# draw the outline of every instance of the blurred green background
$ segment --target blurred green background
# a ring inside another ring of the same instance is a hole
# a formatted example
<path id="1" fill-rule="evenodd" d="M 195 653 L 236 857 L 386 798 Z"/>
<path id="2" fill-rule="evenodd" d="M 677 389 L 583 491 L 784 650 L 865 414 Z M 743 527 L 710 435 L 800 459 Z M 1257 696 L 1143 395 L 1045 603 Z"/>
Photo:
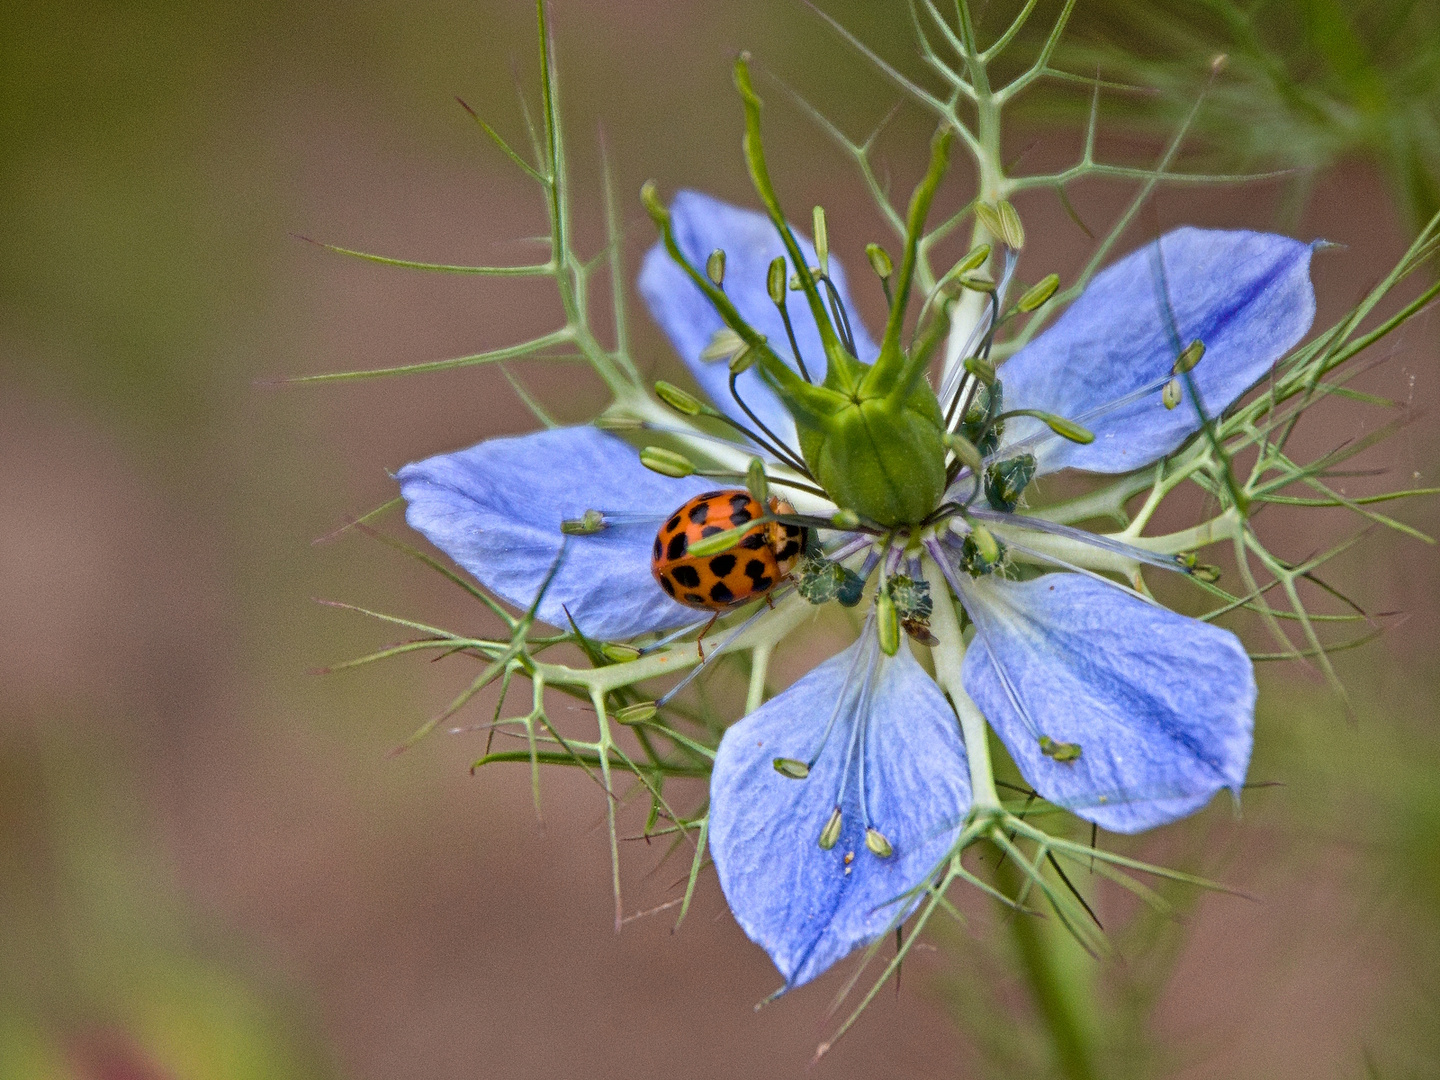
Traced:
<path id="1" fill-rule="evenodd" d="M 0 1077 L 89 1080 L 797 1075 L 828 1028 L 834 979 L 754 1014 L 775 976 L 730 920 L 711 876 L 678 935 L 664 913 L 613 930 L 600 796 L 584 777 L 550 776 L 539 826 L 522 771 L 467 775 L 482 735 L 439 735 L 399 758 L 387 753 L 455 691 L 454 672 L 411 664 L 319 679 L 306 670 L 369 650 L 386 632 L 310 599 L 337 598 L 463 628 L 478 615 L 429 576 L 361 537 L 310 543 L 394 493 L 386 472 L 413 458 L 533 424 L 497 370 L 281 391 L 256 379 L 462 355 L 548 329 L 554 305 L 543 284 L 463 281 L 378 268 L 330 256 L 291 235 L 450 263 L 519 260 L 544 224 L 540 201 L 452 100 L 455 95 L 523 142 L 516 87 L 535 101 L 533 9 L 525 2 L 75 3 L 8 0 L 0 22 Z M 1440 734 L 1435 727 L 1440 583 L 1432 548 L 1374 533 L 1333 576 L 1374 610 L 1410 615 L 1381 642 L 1337 658 L 1358 705 L 1351 720 L 1305 670 L 1266 671 L 1254 778 L 1286 785 L 1252 793 L 1238 822 L 1224 805 L 1136 850 L 1193 859 L 1259 897 L 1198 902 L 1181 927 L 1135 928 L 1158 943 L 1113 977 L 1112 1039 L 1136 1075 L 1440 1077 Z M 1301 169 L 1282 181 L 1235 190 L 1166 189 L 1143 230 L 1183 223 L 1284 228 L 1348 245 L 1316 264 L 1323 326 L 1386 270 L 1436 203 L 1436 5 L 1273 2 L 1253 21 L 1232 5 L 1080 3 L 1069 62 L 1162 87 L 1163 94 L 1106 101 L 1107 151 L 1145 161 L 1218 50 L 1235 58 L 1200 126 L 1196 163 Z M 746 46 L 858 137 L 887 113 L 895 95 L 799 4 L 556 1 L 553 12 L 584 237 L 601 242 L 596 142 L 602 123 L 625 201 L 631 269 L 651 234 L 631 194 L 646 177 L 746 200 L 729 58 Z M 1042 1075 L 1049 1065 L 995 942 L 945 933 L 820 1068 L 837 1076 Z M 772 158 L 791 207 L 826 202 L 833 244 L 853 265 L 882 228 L 845 163 L 769 86 Z M 1436 334 L 1427 315 L 1411 322 L 1365 385 L 1410 403 L 1420 420 L 1363 462 L 1392 487 L 1435 482 Z M 1011 142 L 1029 170 L 1073 156 L 1085 97 L 1039 94 Z M 903 69 L 921 76 L 903 3 L 831 2 L 825 7 Z M 1048 194 L 1023 203 L 1033 264 L 1074 273 L 1090 243 Z M 662 903 L 684 869 L 639 851 L 626 863 L 627 914 Z M 516 369 L 560 417 L 588 416 L 599 390 L 536 364 Z M 898 186 L 910 183 L 928 126 L 907 110 L 881 144 Z M 1303 558 L 1344 523 L 1275 520 L 1275 547 Z M 1095 183 L 1071 193 L 1082 220 L 1103 228 L 1127 192 Z M 676 376 L 666 344 L 637 311 L 641 368 Z M 1360 414 L 1339 410 L 1312 434 L 1320 449 L 1361 433 Z M 1400 514 L 1434 533 L 1440 513 L 1419 503 Z M 997 3 L 981 22 L 992 34 L 1009 9 Z M 874 326 L 879 292 L 859 303 Z"/>

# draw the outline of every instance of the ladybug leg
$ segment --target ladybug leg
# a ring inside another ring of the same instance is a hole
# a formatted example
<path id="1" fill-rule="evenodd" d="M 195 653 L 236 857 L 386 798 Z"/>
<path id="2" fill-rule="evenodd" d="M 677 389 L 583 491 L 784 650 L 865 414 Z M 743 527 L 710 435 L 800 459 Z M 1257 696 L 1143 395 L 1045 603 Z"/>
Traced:
<path id="1" fill-rule="evenodd" d="M 767 604 L 771 610 L 774 610 L 774 606 L 773 597 L 771 593 L 767 592 L 765 595 L 765 599 Z"/>
<path id="2" fill-rule="evenodd" d="M 702 661 L 706 658 L 703 649 L 703 639 L 709 632 L 720 616 L 721 612 L 716 610 L 697 638 L 697 650 L 699 657 Z"/>

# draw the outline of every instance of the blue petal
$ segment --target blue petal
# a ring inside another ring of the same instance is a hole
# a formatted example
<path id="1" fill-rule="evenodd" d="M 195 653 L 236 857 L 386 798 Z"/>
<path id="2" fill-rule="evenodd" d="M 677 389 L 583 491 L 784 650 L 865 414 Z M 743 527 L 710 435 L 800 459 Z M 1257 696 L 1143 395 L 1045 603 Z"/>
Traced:
<path id="1" fill-rule="evenodd" d="M 553 429 L 515 438 L 492 439 L 460 451 L 406 465 L 397 473 L 407 506 L 407 522 L 499 596 L 521 609 L 529 608 L 566 541 L 565 558 L 538 607 L 541 620 L 568 630 L 566 607 L 586 636 L 613 641 L 694 621 L 696 614 L 671 600 L 657 585 L 650 571 L 651 548 L 659 525 L 689 498 L 714 484 L 697 478 L 669 479 L 642 467 L 635 451 L 617 438 L 590 427 Z M 564 537 L 560 528 L 562 520 L 580 517 L 588 509 L 632 512 L 652 521 L 613 527 L 595 535 Z"/>
<path id="2" fill-rule="evenodd" d="M 1105 474 L 1138 469 L 1175 450 L 1200 427 L 1189 395 L 1174 410 L 1165 409 L 1161 394 L 1177 357 L 1161 300 L 1167 293 L 1181 347 L 1198 338 L 1207 348 L 1193 374 L 1208 416 L 1217 416 L 1268 373 L 1274 363 L 1305 335 L 1315 315 L 1315 297 L 1309 274 L 1312 246 L 1279 235 L 1242 231 L 1213 231 L 1186 227 L 1162 237 L 1164 288 L 1153 243 L 1099 273 L 1052 327 L 1001 367 L 1005 407 L 1045 410 L 1081 422 L 1095 433 L 1095 442 L 1081 446 L 1048 433 L 1036 420 L 1015 419 L 1007 427 L 1006 444 L 1037 438 L 1041 472 L 1071 467 Z"/>
<path id="3" fill-rule="evenodd" d="M 778 234 L 766 215 L 731 205 L 697 191 L 677 191 L 670 210 L 677 244 L 692 265 L 702 269 L 710 253 L 718 247 L 726 252 L 725 292 L 748 323 L 764 335 L 779 356 L 795 367 L 784 324 L 767 292 L 767 273 L 771 260 L 786 253 Z M 705 296 L 658 243 L 646 255 L 638 281 L 639 290 L 651 312 L 693 374 L 717 406 L 737 421 L 749 423 L 730 395 L 728 364 L 701 362 L 700 354 L 723 324 Z M 742 397 L 763 422 L 792 447 L 796 446 L 793 420 L 753 368 L 740 376 L 736 384 Z M 827 366 L 817 327 L 803 293 L 787 291 L 786 305 L 807 370 L 815 382 L 823 381 Z M 878 353 L 849 299 L 843 270 L 833 254 L 829 261 L 831 277 L 846 306 L 861 360 L 872 361 Z M 817 263 L 813 246 L 795 229 L 800 248 L 812 267 Z"/>
<path id="4" fill-rule="evenodd" d="M 878 938 L 902 912 L 895 899 L 925 880 L 950 848 L 971 802 L 966 760 L 955 714 L 935 684 L 904 648 L 893 658 L 880 658 L 872 633 L 817 668 L 724 734 L 711 778 L 710 848 L 724 893 L 743 931 L 766 950 L 790 987 L 805 983 L 857 948 Z M 882 860 L 866 849 L 859 805 L 859 775 L 853 763 L 840 802 L 845 820 L 838 843 L 830 851 L 819 848 L 818 839 L 835 806 L 857 716 L 842 716 L 807 780 L 787 779 L 772 768 L 776 756 L 806 761 L 815 751 L 853 665 L 862 664 L 848 690 L 855 695 L 867 669 L 874 670 L 865 746 L 865 786 L 871 823 L 892 843 L 894 854 Z"/>
<path id="5" fill-rule="evenodd" d="M 964 602 L 978 630 L 961 669 L 965 688 L 979 705 L 1028 782 L 1042 796 L 1111 831 L 1133 833 L 1189 815 L 1225 786 L 1238 794 L 1250 759 L 1256 691 L 1251 663 L 1238 639 L 1230 632 L 1152 605 L 1098 580 L 1072 573 L 1053 573 L 1022 583 L 993 579 L 963 579 Z M 1064 763 L 1041 753 L 1039 735 L 1081 746 L 1080 759 Z"/>

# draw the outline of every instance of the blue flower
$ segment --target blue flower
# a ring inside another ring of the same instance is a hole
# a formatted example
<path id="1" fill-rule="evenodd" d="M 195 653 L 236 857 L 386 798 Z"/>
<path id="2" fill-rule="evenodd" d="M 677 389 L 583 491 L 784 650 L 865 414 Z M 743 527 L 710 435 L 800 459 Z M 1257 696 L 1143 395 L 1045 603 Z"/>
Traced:
<path id="1" fill-rule="evenodd" d="M 943 691 L 912 656 L 906 639 L 887 656 L 872 612 L 858 641 L 732 726 L 721 742 L 711 778 L 711 852 L 728 902 L 746 933 L 769 952 L 789 988 L 807 981 L 905 916 L 947 855 L 976 795 L 954 710 L 978 706 L 1035 792 L 1108 829 L 1133 833 L 1189 815 L 1223 788 L 1239 794 L 1250 758 L 1255 690 L 1251 662 L 1233 633 L 1166 610 L 1119 582 L 1046 554 L 1042 539 L 1059 537 L 1140 562 L 1179 567 L 1178 561 L 1014 513 L 1013 501 L 975 502 L 983 478 L 961 473 L 946 498 L 974 509 L 946 524 L 893 532 L 849 549 L 885 591 L 903 570 L 913 583 L 936 567 L 953 594 L 928 596 L 933 605 L 959 604 L 975 627 L 957 679 Z M 1065 439 L 1036 417 L 1012 416 L 993 429 L 986 466 L 1032 457 L 1020 482 L 1068 467 L 1109 474 L 1139 469 L 1176 450 L 1262 378 L 1307 332 L 1314 314 L 1309 245 L 1269 233 L 1179 229 L 1102 271 L 1049 329 L 999 368 L 1005 410 L 1031 410 L 1079 422 L 1095 436 L 1088 444 Z M 653 525 L 712 482 L 662 477 L 641 467 L 634 449 L 614 435 L 581 426 L 492 441 L 406 466 L 399 474 L 409 522 L 499 596 L 520 607 L 532 604 L 565 541 L 559 524 L 594 509 L 613 513 L 614 528 L 568 539 L 565 555 L 538 608 L 540 619 L 602 639 L 627 639 L 692 623 L 696 614 L 665 597 L 649 575 Z M 685 191 L 670 207 L 676 241 L 692 266 L 725 249 L 725 295 L 771 343 L 789 340 L 765 286 L 767 266 L 784 250 L 764 216 Z M 721 410 L 743 422 L 725 367 L 700 356 L 723 323 L 699 289 L 657 246 L 645 259 L 639 290 L 690 370 Z M 795 428 L 783 406 L 753 368 L 735 384 L 752 412 L 790 446 Z M 1033 555 L 1052 572 L 1013 581 L 986 552 L 992 526 L 1016 558 Z M 792 297 L 787 308 L 801 355 L 815 368 L 825 361 L 807 305 Z M 1178 408 L 1173 398 L 1177 343 L 1205 345 Z M 852 319 L 859 359 L 872 360 L 877 347 Z M 850 307 L 842 271 L 831 256 L 830 273 L 840 305 Z M 913 635 L 926 640 L 923 615 Z"/>

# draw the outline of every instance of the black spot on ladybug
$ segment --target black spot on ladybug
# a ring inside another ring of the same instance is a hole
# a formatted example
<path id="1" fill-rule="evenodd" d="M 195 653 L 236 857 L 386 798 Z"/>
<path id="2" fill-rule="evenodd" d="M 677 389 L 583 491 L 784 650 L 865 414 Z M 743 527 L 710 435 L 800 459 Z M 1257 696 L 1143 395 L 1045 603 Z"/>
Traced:
<path id="1" fill-rule="evenodd" d="M 704 605 L 706 602 L 704 597 L 698 593 L 688 592 L 685 595 L 685 600 L 690 603 Z"/>
<path id="2" fill-rule="evenodd" d="M 658 560 L 662 557 L 663 551 L 663 547 L 661 539 L 659 535 L 656 536 L 653 547 L 653 559 Z"/>
<path id="3" fill-rule="evenodd" d="M 738 492 L 730 496 L 729 501 L 732 510 L 736 512 L 746 511 L 751 501 L 750 497 L 748 493 Z"/>
<path id="4" fill-rule="evenodd" d="M 800 550 L 800 546 L 798 542 L 790 539 L 778 553 L 778 560 L 782 562 L 789 559 L 798 554 Z"/>
<path id="5" fill-rule="evenodd" d="M 667 560 L 674 561 L 683 557 L 688 549 L 688 541 L 685 533 L 681 532 L 676 534 L 670 538 L 665 552 Z"/>
<path id="6" fill-rule="evenodd" d="M 704 538 L 719 534 L 725 530 L 717 526 L 711 525 L 706 525 L 701 530 L 701 537 Z"/>
<path id="7" fill-rule="evenodd" d="M 728 497 L 732 494 L 724 489 L 718 489 L 707 492 L 695 497 L 695 501 L 711 501 Z"/>
<path id="8" fill-rule="evenodd" d="M 758 559 L 751 559 L 745 567 L 744 573 L 753 580 L 757 580 L 765 575 L 766 568 L 764 563 Z"/>
<path id="9" fill-rule="evenodd" d="M 710 561 L 709 567 L 716 577 L 724 578 L 733 570 L 737 560 L 735 555 L 727 553 L 715 557 Z"/>
<path id="10" fill-rule="evenodd" d="M 703 524 L 706 520 L 709 510 L 709 503 L 702 501 L 690 508 L 687 515 L 691 522 L 698 524 Z"/>
<path id="11" fill-rule="evenodd" d="M 752 520 L 753 516 L 748 510 L 743 508 L 732 511 L 731 517 L 732 521 L 732 526 L 737 526 L 745 524 Z"/>
<path id="12" fill-rule="evenodd" d="M 697 588 L 700 584 L 700 576 L 695 566 L 683 565 L 674 568 L 671 572 L 675 580 L 682 586 L 692 589 Z"/>
<path id="13" fill-rule="evenodd" d="M 762 530 L 758 529 L 757 530 L 743 537 L 738 546 L 748 550 L 757 550 L 763 548 L 766 543 L 766 539 Z"/>
<path id="14" fill-rule="evenodd" d="M 802 531 L 802 527 L 797 525 L 789 524 L 785 524 L 784 527 L 786 536 L 792 538 L 799 537 Z"/>
<path id="15" fill-rule="evenodd" d="M 666 524 L 665 531 L 670 531 L 672 532 L 679 527 L 681 520 L 680 515 L 676 513 Z"/>
<path id="16" fill-rule="evenodd" d="M 731 602 L 735 599 L 733 592 L 722 582 L 717 582 L 710 590 L 710 599 L 716 603 L 727 604 Z"/>
<path id="17" fill-rule="evenodd" d="M 661 575 L 659 579 L 662 586 L 667 593 L 673 598 L 677 591 L 668 576 Z"/>

